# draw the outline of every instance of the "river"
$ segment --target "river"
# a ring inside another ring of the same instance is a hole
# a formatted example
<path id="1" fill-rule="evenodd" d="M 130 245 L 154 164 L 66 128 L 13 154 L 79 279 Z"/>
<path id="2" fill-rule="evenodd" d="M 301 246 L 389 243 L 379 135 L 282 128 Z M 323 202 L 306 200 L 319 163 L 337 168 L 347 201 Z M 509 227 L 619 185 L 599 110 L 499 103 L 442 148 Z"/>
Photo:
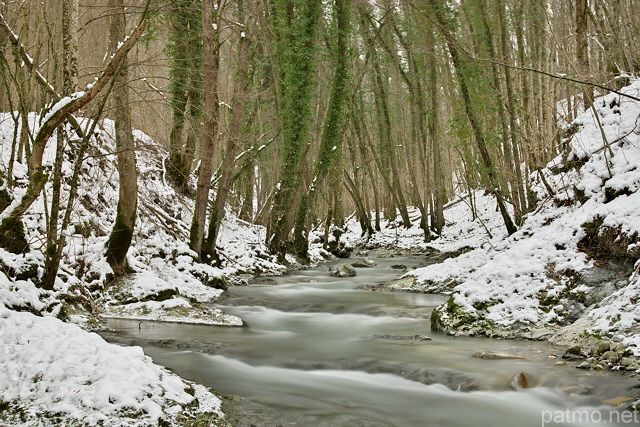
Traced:
<path id="1" fill-rule="evenodd" d="M 190 380 L 207 385 L 226 397 L 223 410 L 234 425 L 243 426 L 455 426 L 640 425 L 640 416 L 603 403 L 607 399 L 623 396 L 636 397 L 637 380 L 618 373 L 576 369 L 576 363 L 558 364 L 562 350 L 545 342 L 520 341 L 448 336 L 430 331 L 429 317 L 432 309 L 446 300 L 447 296 L 359 290 L 360 285 L 373 285 L 389 281 L 400 275 L 399 264 L 411 268 L 426 264 L 423 256 L 408 256 L 391 258 L 373 258 L 378 264 L 372 268 L 360 268 L 355 278 L 336 278 L 328 275 L 328 264 L 270 279 L 266 283 L 230 288 L 226 299 L 215 306 L 244 319 L 247 328 L 226 328 L 196 325 L 110 320 L 107 325 L 112 331 L 101 334 L 109 341 L 127 345 L 139 345 L 159 364 Z M 470 357 L 477 351 L 496 351 L 518 355 L 524 359 L 488 360 Z M 525 373 L 530 387 L 516 391 L 511 384 L 513 377 L 520 372 Z"/>

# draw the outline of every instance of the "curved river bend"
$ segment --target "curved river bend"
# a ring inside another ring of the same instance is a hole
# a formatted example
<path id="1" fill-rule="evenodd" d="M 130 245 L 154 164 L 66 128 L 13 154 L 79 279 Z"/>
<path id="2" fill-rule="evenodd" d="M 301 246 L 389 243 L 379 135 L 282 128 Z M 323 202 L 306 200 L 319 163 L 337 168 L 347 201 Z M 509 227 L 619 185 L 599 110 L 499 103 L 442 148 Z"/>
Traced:
<path id="1" fill-rule="evenodd" d="M 638 381 L 617 373 L 578 370 L 571 361 L 565 366 L 557 366 L 562 349 L 540 342 L 453 337 L 431 332 L 429 318 L 432 309 L 447 299 L 443 295 L 359 291 L 358 286 L 384 283 L 398 276 L 397 264 L 413 267 L 424 265 L 424 257 L 373 258 L 378 264 L 373 268 L 360 268 L 354 278 L 334 278 L 327 274 L 328 264 L 273 279 L 272 283 L 229 288 L 229 297 L 216 306 L 245 320 L 249 328 L 232 328 L 147 322 L 112 320 L 106 325 L 114 331 L 101 334 L 109 341 L 129 345 L 139 345 L 159 364 L 167 367 L 183 377 L 206 385 L 226 396 L 224 410 L 233 425 L 366 426 L 471 426 L 640 425 L 640 416 L 618 409 L 602 402 L 621 396 L 635 397 Z M 487 360 L 470 357 L 477 351 L 508 352 L 525 358 L 508 360 Z M 526 374 L 530 388 L 515 391 L 510 382 L 519 371 Z"/>

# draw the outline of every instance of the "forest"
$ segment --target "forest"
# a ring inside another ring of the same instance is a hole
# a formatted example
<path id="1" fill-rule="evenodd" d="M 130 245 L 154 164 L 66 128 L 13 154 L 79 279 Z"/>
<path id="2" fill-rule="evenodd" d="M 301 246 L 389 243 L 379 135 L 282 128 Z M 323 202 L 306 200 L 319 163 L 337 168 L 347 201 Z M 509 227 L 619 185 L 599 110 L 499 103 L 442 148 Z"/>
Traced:
<path id="1" fill-rule="evenodd" d="M 20 251 L 20 220 L 48 180 L 59 187 L 60 172 L 42 170 L 42 154 L 51 136 L 60 131 L 55 151 L 79 159 L 96 120 L 107 116 L 116 122 L 120 201 L 107 252 L 113 271 L 122 275 L 136 216 L 135 148 L 130 129 L 141 129 L 169 150 L 165 174 L 179 192 L 195 198 L 189 241 L 202 260 L 216 260 L 216 237 L 227 209 L 247 221 L 267 227 L 266 245 L 274 253 L 307 257 L 308 231 L 317 227 L 340 226 L 353 213 L 369 235 L 380 230 L 380 218 L 395 219 L 399 213 L 398 226 L 409 227 L 408 205 L 419 208 L 425 240 L 440 234 L 446 221 L 443 206 L 455 196 L 481 189 L 493 195 L 510 235 L 536 205 L 530 192 L 529 178 L 562 150 L 562 142 L 574 117 L 591 104 L 594 95 L 618 90 L 638 68 L 635 30 L 638 26 L 633 1 L 518 2 L 475 0 L 449 3 L 445 1 L 201 1 L 65 2 L 5 2 L 2 6 L 2 83 L 0 107 L 18 125 L 32 112 L 39 113 L 39 126 L 22 126 L 12 142 L 9 172 L 13 161 L 28 165 L 30 180 L 26 195 L 18 205 L 3 203 L 3 247 Z M 44 246 L 49 268 L 45 282 L 52 283 L 66 225 L 60 200 L 77 197 L 52 196 Z M 8 172 L 4 179 L 4 200 L 10 200 L 15 187 Z M 73 117 L 74 113 L 92 119 L 83 127 Z"/>
<path id="2" fill-rule="evenodd" d="M 373 250 L 375 261 L 403 276 L 380 286 L 357 282 L 374 290 L 447 295 L 429 307 L 430 329 L 442 334 L 541 340 L 574 347 L 588 369 L 640 372 L 639 281 L 640 256 L 638 119 L 640 56 L 640 4 L 633 0 L 80 0 L 0 0 L 0 339 L 32 357 L 22 360 L 0 351 L 0 420 L 15 424 L 39 418 L 22 403 L 46 409 L 46 422 L 62 422 L 61 412 L 89 424 L 145 413 L 139 425 L 165 420 L 171 425 L 192 425 L 204 415 L 226 426 L 218 398 L 197 379 L 158 370 L 142 352 L 119 350 L 95 336 L 95 355 L 82 344 L 86 331 L 99 331 L 107 341 L 147 349 L 148 342 L 122 342 L 100 326 L 107 319 L 149 320 L 248 327 L 242 309 L 213 306 L 235 285 L 268 283 L 262 275 L 282 275 Z M 102 401 L 95 370 L 78 367 L 78 379 L 68 372 L 49 381 L 87 390 L 99 403 L 78 403 L 69 395 L 44 402 L 42 390 L 15 392 L 13 374 L 44 384 L 33 358 L 55 347 L 56 334 L 76 343 L 70 354 L 117 358 L 109 369 L 135 377 L 137 395 L 124 395 L 117 381 L 110 383 L 115 397 Z M 382 261 L 385 251 L 426 256 L 430 265 Z M 405 375 L 405 370 L 354 362 L 354 369 Z M 485 390 L 460 380 L 454 387 Z M 375 339 L 400 339 L 386 332 Z M 20 340 L 27 329 L 33 338 Z"/>

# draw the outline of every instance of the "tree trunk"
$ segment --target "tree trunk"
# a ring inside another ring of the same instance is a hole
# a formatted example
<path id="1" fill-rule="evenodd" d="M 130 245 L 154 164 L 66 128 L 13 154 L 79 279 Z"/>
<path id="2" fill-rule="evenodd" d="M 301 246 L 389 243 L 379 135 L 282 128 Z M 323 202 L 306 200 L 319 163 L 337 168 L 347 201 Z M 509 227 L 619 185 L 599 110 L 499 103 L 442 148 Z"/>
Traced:
<path id="1" fill-rule="evenodd" d="M 241 126 L 245 110 L 244 106 L 246 95 L 244 91 L 247 78 L 247 71 L 248 55 L 250 42 L 247 38 L 245 32 L 246 28 L 244 16 L 245 12 L 243 2 L 238 0 L 239 20 L 242 30 L 238 43 L 238 56 L 232 101 L 231 122 L 228 132 L 228 137 L 215 199 L 210 217 L 207 241 L 207 251 L 214 256 L 216 252 L 215 248 L 221 224 L 224 218 L 226 202 L 231 188 L 232 178 L 235 171 L 235 158 L 239 151 L 242 144 Z"/>
<path id="2" fill-rule="evenodd" d="M 517 230 L 507 210 L 504 199 L 499 187 L 499 183 L 497 179 L 495 167 L 489 153 L 480 122 L 473 110 L 468 86 L 466 73 L 457 47 L 457 43 L 454 36 L 448 26 L 448 21 L 443 6 L 436 0 L 428 0 L 439 26 L 440 30 L 444 37 L 457 75 L 465 111 L 474 134 L 476 143 L 490 186 L 489 190 L 495 197 L 502 217 L 509 235 L 514 234 Z"/>
<path id="3" fill-rule="evenodd" d="M 166 51 L 171 60 L 170 74 L 171 82 L 169 86 L 171 96 L 172 122 L 169 137 L 169 152 L 168 177 L 184 195 L 190 192 L 189 182 L 192 164 L 194 158 L 196 141 L 200 134 L 202 118 L 202 26 L 201 7 L 198 1 L 192 0 L 176 0 L 171 3 L 167 17 L 170 25 L 169 40 Z"/>
<path id="4" fill-rule="evenodd" d="M 116 277 L 126 274 L 130 269 L 127 262 L 126 256 L 131 244 L 135 226 L 138 196 L 136 167 L 135 160 L 135 147 L 132 130 L 128 84 L 129 77 L 128 68 L 128 60 L 124 58 L 120 67 L 114 76 L 115 82 L 113 93 L 113 104 L 117 158 L 117 166 L 119 178 L 119 197 L 116 214 L 116 219 L 107 244 L 106 257 Z M 126 36 L 126 13 L 123 0 L 110 0 L 109 5 L 112 12 L 109 33 L 110 52 L 115 52 L 122 41 Z"/>
<path id="5" fill-rule="evenodd" d="M 308 215 L 313 212 L 318 194 L 318 188 L 322 184 L 342 145 L 342 137 L 345 112 L 345 103 L 348 91 L 347 85 L 349 80 L 348 61 L 349 57 L 348 48 L 348 41 L 350 22 L 350 0 L 335 0 L 335 12 L 337 40 L 334 52 L 334 73 L 328 112 L 325 120 L 319 155 L 311 183 L 303 196 L 299 207 L 295 225 L 294 252 L 304 259 L 308 259 L 308 234 L 307 223 Z"/>
<path id="6" fill-rule="evenodd" d="M 498 0 L 498 14 L 501 31 L 500 37 L 502 47 L 503 67 L 505 78 L 507 108 L 509 119 L 509 130 L 510 134 L 508 140 L 511 144 L 512 162 L 509 166 L 514 176 L 511 189 L 514 206 L 517 207 L 515 218 L 518 225 L 522 224 L 522 216 L 528 211 L 522 172 L 520 150 L 518 135 L 518 121 L 517 110 L 515 102 L 516 98 L 510 66 L 511 60 L 511 49 L 505 14 L 505 8 L 504 0 Z"/>
<path id="7" fill-rule="evenodd" d="M 65 127 L 59 127 L 57 134 L 56 155 L 54 163 L 51 207 L 47 229 L 47 234 L 45 254 L 45 271 L 41 286 L 44 289 L 53 290 L 61 258 L 61 252 L 57 248 L 64 243 L 64 236 L 58 237 L 58 217 L 60 213 L 62 169 L 64 148 L 68 137 Z M 77 39 L 78 27 L 78 5 L 77 0 L 63 0 L 62 9 L 63 73 L 63 92 L 70 94 L 76 92 L 78 75 L 77 68 L 77 57 L 78 43 Z"/>
<path id="8" fill-rule="evenodd" d="M 299 190 L 301 181 L 300 166 L 302 159 L 302 148 L 306 143 L 311 120 L 310 113 L 311 98 L 313 94 L 316 50 L 316 29 L 319 23 L 321 8 L 320 2 L 295 0 L 283 0 L 276 18 L 275 29 L 283 34 L 278 42 L 277 52 L 279 73 L 282 77 L 280 119 L 282 130 L 283 146 L 281 152 L 283 156 L 280 171 L 280 177 L 270 214 L 267 229 L 266 243 L 271 252 L 284 256 L 289 246 L 289 234 L 293 226 L 290 211 L 295 205 L 295 197 Z"/>
<path id="9" fill-rule="evenodd" d="M 434 214 L 435 222 L 434 226 L 437 234 L 441 235 L 445 223 L 444 212 L 444 203 L 446 191 L 444 186 L 442 162 L 442 147 L 440 143 L 439 120 L 439 114 L 440 102 L 438 90 L 439 83 L 436 60 L 435 39 L 432 31 L 427 31 L 427 36 L 429 87 L 430 107 L 428 111 L 428 132 L 430 139 L 433 156 L 434 196 Z"/>
<path id="10" fill-rule="evenodd" d="M 589 50 L 588 41 L 588 0 L 575 0 L 575 25 L 576 47 L 576 57 L 580 78 L 584 80 L 590 80 Z M 588 110 L 593 101 L 593 91 L 589 85 L 583 85 L 582 91 L 583 93 L 584 111 Z"/>
<path id="11" fill-rule="evenodd" d="M 215 142 L 218 138 L 219 116 L 219 107 L 217 91 L 218 74 L 220 57 L 220 50 L 217 17 L 218 3 L 214 0 L 203 0 L 202 7 L 204 70 L 204 124 L 200 162 L 200 166 L 196 190 L 194 214 L 190 232 L 190 246 L 202 260 L 207 255 L 204 251 L 204 236 L 211 178 L 213 171 L 212 165 Z"/>

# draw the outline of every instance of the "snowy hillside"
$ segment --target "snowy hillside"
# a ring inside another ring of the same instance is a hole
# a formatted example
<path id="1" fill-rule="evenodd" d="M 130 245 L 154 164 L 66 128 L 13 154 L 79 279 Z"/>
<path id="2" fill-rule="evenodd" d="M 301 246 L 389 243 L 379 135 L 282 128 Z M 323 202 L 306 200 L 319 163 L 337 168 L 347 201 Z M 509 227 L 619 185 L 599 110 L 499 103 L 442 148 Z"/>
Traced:
<path id="1" fill-rule="evenodd" d="M 640 318 L 640 280 L 638 276 L 640 244 L 640 103 L 617 94 L 610 94 L 595 100 L 596 117 L 591 110 L 579 116 L 566 139 L 565 155 L 555 158 L 540 174 L 534 176 L 534 189 L 538 198 L 538 208 L 527 216 L 523 227 L 510 237 L 493 241 L 461 256 L 408 273 L 416 278 L 414 289 L 427 289 L 446 281 L 454 286 L 451 300 L 435 311 L 432 319 L 437 328 L 456 334 L 485 334 L 491 336 L 549 338 L 568 343 L 570 336 L 584 335 L 625 342 L 640 356 L 640 330 L 637 325 Z M 637 97 L 640 93 L 640 81 L 636 80 L 622 91 Z"/>
<path id="2" fill-rule="evenodd" d="M 67 421 L 89 426 L 105 420 L 110 425 L 152 425 L 161 421 L 181 425 L 188 420 L 202 420 L 208 424 L 223 423 L 219 399 L 203 387 L 192 384 L 157 366 L 137 348 L 123 348 L 107 343 L 97 335 L 61 320 L 92 328 L 104 317 L 115 317 L 241 326 L 241 319 L 203 305 L 219 298 L 228 280 L 240 280 L 241 274 L 280 273 L 287 269 L 266 253 L 263 243 L 264 229 L 244 222 L 230 215 L 222 225 L 219 247 L 224 261 L 220 268 L 198 263 L 187 244 L 192 202 L 174 191 L 164 178 L 167 153 L 140 131 L 135 133 L 140 195 L 135 238 L 127 258 L 135 273 L 114 283 L 109 278 L 110 268 L 105 258 L 105 245 L 114 220 L 118 195 L 113 136 L 113 122 L 104 119 L 100 124 L 82 165 L 77 199 L 73 203 L 70 226 L 64 231 L 66 242 L 60 269 L 53 291 L 45 291 L 36 285 L 43 275 L 46 226 L 52 195 L 51 182 L 46 186 L 46 195 L 35 202 L 25 216 L 25 231 L 31 250 L 25 254 L 14 254 L 0 249 L 0 400 L 3 423 L 21 425 L 27 421 L 33 425 Z M 24 161 L 12 162 L 13 187 L 7 187 L 13 137 L 20 134 L 9 114 L 0 114 L 0 189 L 7 195 L 3 209 L 25 192 L 28 179 Z M 66 206 L 75 159 L 67 147 L 64 161 L 61 206 Z M 56 144 L 54 138 L 48 144 L 44 162 L 45 171 L 52 173 Z M 38 129 L 38 116 L 30 115 L 30 129 Z"/>

